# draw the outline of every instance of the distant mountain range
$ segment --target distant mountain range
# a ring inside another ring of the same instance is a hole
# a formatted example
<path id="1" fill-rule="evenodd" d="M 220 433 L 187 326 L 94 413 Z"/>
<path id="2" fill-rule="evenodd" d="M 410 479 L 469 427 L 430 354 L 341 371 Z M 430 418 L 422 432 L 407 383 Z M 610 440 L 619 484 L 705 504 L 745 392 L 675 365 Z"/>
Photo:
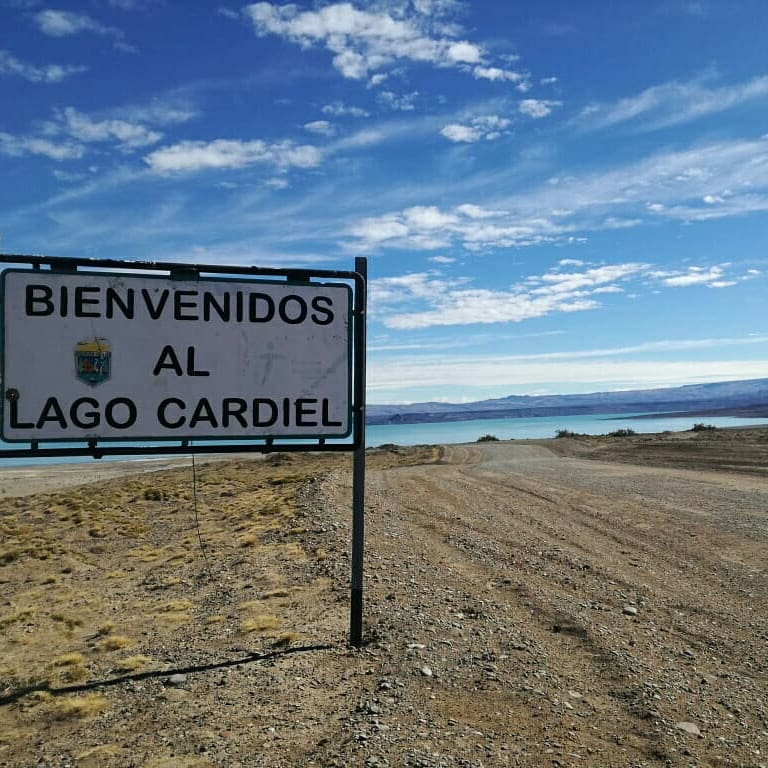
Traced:
<path id="1" fill-rule="evenodd" d="M 566 395 L 526 396 L 511 395 L 506 397 L 459 404 L 432 402 L 403 405 L 367 405 L 366 421 L 370 425 L 438 422 L 522 417 L 623 413 L 627 412 L 700 416 L 717 415 L 768 417 L 768 378 L 692 385 L 670 388 Z"/>

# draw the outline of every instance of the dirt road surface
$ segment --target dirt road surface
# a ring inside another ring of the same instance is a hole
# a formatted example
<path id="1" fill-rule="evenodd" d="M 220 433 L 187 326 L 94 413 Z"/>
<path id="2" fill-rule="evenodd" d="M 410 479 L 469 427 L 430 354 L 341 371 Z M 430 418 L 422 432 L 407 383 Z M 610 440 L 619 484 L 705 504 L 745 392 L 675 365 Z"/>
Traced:
<path id="1" fill-rule="evenodd" d="M 109 599 L 117 616 L 129 595 L 166 580 L 168 597 L 189 599 L 191 620 L 167 630 L 134 631 L 132 650 L 153 659 L 145 676 L 99 686 L 117 673 L 86 643 L 89 619 L 69 637 L 71 651 L 81 648 L 94 689 L 105 697 L 99 712 L 71 718 L 50 704 L 75 694 L 56 690 L 20 696 L 20 671 L 7 670 L 6 699 L 0 709 L 0 766 L 138 766 L 149 768 L 201 768 L 205 766 L 432 766 L 747 767 L 768 766 L 768 440 L 760 430 L 727 445 L 713 439 L 690 460 L 691 447 L 662 437 L 619 443 L 608 441 L 489 442 L 423 451 L 416 459 L 401 449 L 373 451 L 369 459 L 366 500 L 365 647 L 347 647 L 351 475 L 345 459 L 314 470 L 297 492 L 291 543 L 301 554 L 288 559 L 284 531 L 271 531 L 263 541 L 285 547 L 242 557 L 242 549 L 215 544 L 214 517 L 221 529 L 221 513 L 211 501 L 203 514 L 203 537 L 209 544 L 206 572 L 197 552 L 173 565 L 181 584 L 167 580 L 169 563 L 148 564 Z M 297 640 L 245 633 L 228 619 L 247 598 L 258 599 L 297 632 Z M 18 560 L 1 569 L 17 610 L 27 593 L 11 578 Z M 246 464 L 240 465 L 228 490 L 230 504 L 245 492 Z M 201 479 L 201 493 L 218 499 L 222 468 Z M 190 531 L 186 531 L 163 528 L 165 538 L 180 539 Z M 728 468 L 710 458 L 726 454 Z M 296 471 L 306 459 L 292 459 Z"/>

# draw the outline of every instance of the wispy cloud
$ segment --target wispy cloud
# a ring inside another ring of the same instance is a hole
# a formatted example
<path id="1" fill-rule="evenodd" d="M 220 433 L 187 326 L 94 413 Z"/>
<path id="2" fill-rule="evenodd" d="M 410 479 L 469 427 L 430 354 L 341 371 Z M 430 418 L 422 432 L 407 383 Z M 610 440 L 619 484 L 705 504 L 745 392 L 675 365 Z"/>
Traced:
<path id="1" fill-rule="evenodd" d="M 50 64 L 39 66 L 23 62 L 7 51 L 0 49 L 0 76 L 14 76 L 22 78 L 30 82 L 45 83 L 59 83 L 68 78 L 87 70 L 86 66 Z"/>
<path id="2" fill-rule="evenodd" d="M 22 157 L 26 155 L 32 155 L 43 156 L 58 162 L 68 160 L 78 159 L 83 156 L 84 150 L 82 146 L 68 141 L 57 142 L 41 137 L 19 137 L 0 131 L 0 153 L 12 157 Z"/>
<path id="3" fill-rule="evenodd" d="M 720 265 L 702 266 L 690 266 L 683 270 L 658 270 L 651 272 L 649 276 L 660 281 L 664 286 L 671 287 L 706 286 L 712 288 L 723 288 L 730 287 L 739 283 L 759 277 L 761 273 L 757 270 L 749 270 L 745 273 L 736 275 L 728 272 L 731 263 L 718 264 Z"/>
<path id="4" fill-rule="evenodd" d="M 755 271 L 737 272 L 728 264 L 688 267 L 684 270 L 659 270 L 646 263 L 628 262 L 609 265 L 561 265 L 541 275 L 534 275 L 505 289 L 475 288 L 469 278 L 447 280 L 437 272 L 423 272 L 371 281 L 371 307 L 373 316 L 380 317 L 386 327 L 402 330 L 413 330 L 441 326 L 459 326 L 481 324 L 514 323 L 558 313 L 582 312 L 599 308 L 605 295 L 624 293 L 631 283 L 633 288 L 706 286 L 712 288 L 724 288 L 760 275 Z"/>
<path id="5" fill-rule="evenodd" d="M 434 206 L 415 206 L 402 211 L 364 219 L 351 228 L 350 233 L 357 240 L 356 247 L 369 251 L 384 247 L 432 250 L 458 244 L 469 250 L 481 250 L 502 247 L 519 247 L 556 241 L 566 237 L 571 227 L 557 223 L 554 219 L 541 216 L 523 221 L 509 211 L 499 210 L 490 210 L 476 204 L 466 203 L 447 211 Z M 440 227 L 431 225 L 429 220 L 440 221 Z M 431 211 L 429 219 L 425 218 L 423 211 Z"/>
<path id="6" fill-rule="evenodd" d="M 297 145 L 289 141 L 284 141 L 271 144 L 261 140 L 232 140 L 218 139 L 210 142 L 198 141 L 185 141 L 153 151 L 143 159 L 152 171 L 160 174 L 175 173 L 187 173 L 218 169 L 236 169 L 258 164 L 267 164 L 283 169 L 294 167 L 299 168 L 310 168 L 319 165 L 322 160 L 322 155 L 316 147 L 309 145 Z"/>
<path id="7" fill-rule="evenodd" d="M 155 126 L 183 122 L 195 115 L 193 111 L 158 102 L 147 107 L 137 106 L 114 110 L 112 114 L 95 117 L 70 107 L 55 110 L 53 118 L 41 124 L 35 134 L 23 136 L 0 133 L 0 152 L 9 156 L 37 155 L 46 157 L 57 162 L 80 159 L 88 153 L 90 144 L 104 144 L 115 148 L 123 154 L 155 144 L 164 136 Z"/>
<path id="8" fill-rule="evenodd" d="M 584 360 L 626 356 L 630 354 L 637 355 L 657 355 L 680 352 L 738 348 L 768 344 L 768 336 L 757 334 L 743 337 L 711 337 L 696 339 L 665 339 L 628 345 L 570 350 L 559 350 L 537 353 L 505 355 L 505 360 L 522 362 L 541 361 Z M 369 344 L 369 352 L 388 352 L 406 350 L 418 350 L 426 354 L 467 345 L 464 336 L 460 339 L 428 341 L 397 344 Z M 547 332 L 543 334 L 522 334 L 522 336 L 560 336 L 563 332 Z"/>
<path id="9" fill-rule="evenodd" d="M 474 251 L 484 251 L 502 247 L 520 247 L 551 243 L 577 242 L 591 231 L 635 228 L 657 217 L 691 221 L 736 216 L 768 210 L 768 139 L 713 143 L 675 152 L 660 152 L 634 162 L 621 164 L 609 169 L 572 175 L 552 176 L 545 182 L 504 197 L 496 195 L 465 201 L 454 207 L 438 209 L 451 218 L 438 233 L 420 227 L 418 221 L 410 218 L 407 209 L 364 218 L 349 228 L 355 247 L 368 252 L 391 248 L 434 249 L 452 246 Z M 516 181 L 509 171 L 502 169 L 494 178 L 495 189 L 514 185 Z M 452 190 L 453 195 L 462 194 L 462 185 L 457 183 Z M 468 189 L 474 183 L 471 178 L 465 183 Z M 435 207 L 426 202 L 422 207 Z"/>
<path id="10" fill-rule="evenodd" d="M 377 99 L 383 105 L 394 111 L 402 111 L 406 112 L 415 110 L 416 100 L 420 94 L 416 91 L 403 94 L 397 94 L 391 91 L 383 91 L 378 94 Z"/>
<path id="11" fill-rule="evenodd" d="M 464 393 L 474 393 L 474 399 L 508 393 L 521 387 L 528 391 L 534 388 L 562 392 L 563 382 L 567 382 L 571 392 L 587 386 L 590 391 L 603 391 L 621 388 L 645 388 L 765 377 L 765 364 L 763 360 L 746 359 L 700 360 L 668 360 L 664 358 L 634 361 L 603 359 L 597 370 L 594 362 L 573 360 L 527 362 L 497 354 L 471 357 L 448 356 L 444 354 L 437 357 L 411 355 L 400 359 L 369 360 L 367 387 L 377 402 L 392 402 L 399 392 L 408 392 L 410 401 L 413 392 L 430 392 L 438 388 L 445 392 L 446 385 Z"/>
<path id="12" fill-rule="evenodd" d="M 369 112 L 359 107 L 347 105 L 345 103 L 337 101 L 323 106 L 321 111 L 326 114 L 338 117 L 342 116 L 363 117 L 369 117 Z"/>
<path id="13" fill-rule="evenodd" d="M 60 114 L 60 119 L 63 125 L 63 130 L 73 138 L 83 143 L 102 142 L 114 142 L 123 148 L 130 149 L 140 148 L 156 143 L 162 138 L 163 134 L 138 123 L 115 119 L 95 119 L 71 107 L 67 107 Z"/>
<path id="14" fill-rule="evenodd" d="M 328 121 L 324 120 L 316 120 L 304 124 L 304 128 L 311 133 L 327 136 L 332 136 L 336 134 L 336 129 L 334 125 Z"/>
<path id="15" fill-rule="evenodd" d="M 608 128 L 621 124 L 630 123 L 640 130 L 652 130 L 688 122 L 708 115 L 725 111 L 750 102 L 768 101 L 768 75 L 762 75 L 742 83 L 711 87 L 704 78 L 683 83 L 671 82 L 653 86 L 637 94 L 610 104 L 593 104 L 586 108 L 577 120 L 583 127 L 594 130 Z"/>
<path id="16" fill-rule="evenodd" d="M 129 46 L 125 44 L 123 32 L 117 28 L 100 22 L 87 14 L 54 9 L 44 9 L 34 14 L 33 19 L 42 33 L 51 37 L 66 37 L 86 33 L 93 34 L 114 39 L 116 47 L 128 50 L 134 50 Z"/>
<path id="17" fill-rule="evenodd" d="M 648 265 L 628 263 L 617 265 L 592 267 L 578 272 L 551 272 L 529 279 L 506 290 L 457 287 L 456 281 L 448 281 L 422 273 L 384 280 L 381 285 L 374 284 L 371 301 L 373 313 L 377 312 L 377 302 L 390 303 L 394 300 L 411 302 L 415 299 L 424 299 L 428 308 L 415 311 L 395 312 L 384 317 L 383 322 L 388 327 L 396 329 L 418 329 L 427 327 L 517 322 L 551 314 L 584 311 L 598 306 L 594 293 L 609 286 L 619 287 L 623 281 L 646 270 Z M 387 292 L 394 285 L 396 289 L 391 299 Z"/>

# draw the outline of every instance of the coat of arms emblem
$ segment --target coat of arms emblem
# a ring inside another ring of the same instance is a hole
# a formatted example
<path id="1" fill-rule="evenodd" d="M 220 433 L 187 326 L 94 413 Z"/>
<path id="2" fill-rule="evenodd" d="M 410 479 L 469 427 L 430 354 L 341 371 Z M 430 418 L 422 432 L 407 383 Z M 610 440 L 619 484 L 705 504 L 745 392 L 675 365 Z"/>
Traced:
<path id="1" fill-rule="evenodd" d="M 111 348 L 109 340 L 99 337 L 78 342 L 74 349 L 76 375 L 81 380 L 90 385 L 97 385 L 110 378 L 111 370 Z"/>

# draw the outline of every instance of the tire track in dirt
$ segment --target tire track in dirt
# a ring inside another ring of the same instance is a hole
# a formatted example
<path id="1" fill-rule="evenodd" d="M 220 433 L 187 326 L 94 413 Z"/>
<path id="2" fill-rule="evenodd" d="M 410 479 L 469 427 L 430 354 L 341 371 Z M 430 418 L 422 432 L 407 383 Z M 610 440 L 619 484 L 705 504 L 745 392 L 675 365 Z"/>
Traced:
<path id="1" fill-rule="evenodd" d="M 547 660 L 557 657 L 555 689 L 541 681 L 531 688 L 535 697 L 543 695 L 555 702 L 569 691 L 589 691 L 588 698 L 581 701 L 582 707 L 590 706 L 592 728 L 623 735 L 626 749 L 648 756 L 660 757 L 661 731 L 648 720 L 644 710 L 625 692 L 632 687 L 631 676 L 644 671 L 638 659 L 621 659 L 576 613 L 572 599 L 549 586 L 546 591 L 537 578 L 532 585 L 529 573 L 521 580 L 510 580 L 508 562 L 499 562 L 499 553 L 486 537 L 504 536 L 496 524 L 484 530 L 458 522 L 460 533 L 456 533 L 457 521 L 440 517 L 439 508 L 460 509 L 466 502 L 466 495 L 471 486 L 452 499 L 442 482 L 423 488 L 415 497 L 429 496 L 431 501 L 424 505 L 406 503 L 404 510 L 410 524 L 426 532 L 429 538 L 430 560 L 448 562 L 451 581 L 493 606 L 493 612 L 512 625 L 519 639 L 516 645 L 523 648 L 532 645 L 539 660 L 532 665 L 547 668 Z M 534 738 L 544 745 L 552 732 L 563 734 L 559 722 L 550 722 L 544 717 L 534 729 Z M 483 691 L 473 705 L 478 711 L 488 710 Z M 472 697 L 468 691 L 461 691 L 458 710 L 463 711 L 465 697 Z M 526 671 L 523 680 L 542 674 L 540 670 Z M 497 709 L 501 692 L 497 691 L 490 706 Z M 538 548 L 546 535 L 537 534 L 534 548 Z M 486 503 L 476 502 L 478 511 L 488 509 Z M 523 694 L 521 702 L 530 706 L 531 700 Z M 512 692 L 521 693 L 518 686 L 512 685 Z M 455 703 L 446 708 L 455 714 Z M 593 741 L 582 736 L 582 745 Z M 531 549 L 529 544 L 522 551 L 524 556 Z M 574 722 L 569 729 L 573 734 L 577 726 Z M 488 583 L 495 585 L 489 596 Z M 467 533 L 471 538 L 471 544 L 466 544 Z M 424 539 L 415 534 L 411 540 Z M 600 749 L 598 741 L 592 749 Z"/>

